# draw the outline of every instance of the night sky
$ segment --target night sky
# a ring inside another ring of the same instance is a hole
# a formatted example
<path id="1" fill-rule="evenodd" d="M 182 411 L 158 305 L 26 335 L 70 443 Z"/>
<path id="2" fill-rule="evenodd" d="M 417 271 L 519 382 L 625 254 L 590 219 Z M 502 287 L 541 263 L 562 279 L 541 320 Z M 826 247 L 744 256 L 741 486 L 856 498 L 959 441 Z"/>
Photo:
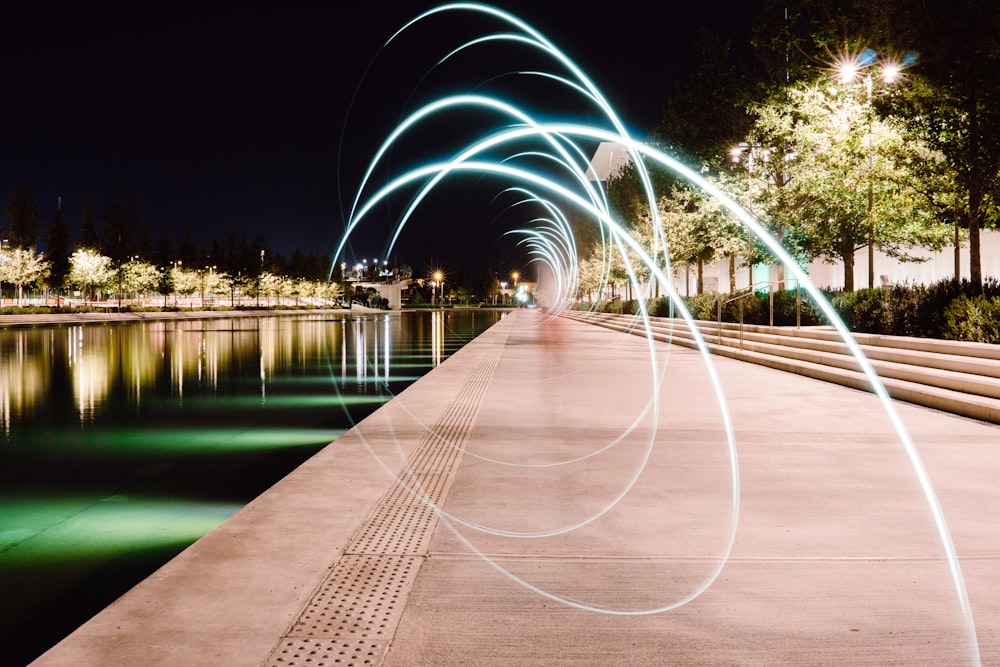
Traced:
<path id="1" fill-rule="evenodd" d="M 64 214 L 76 232 L 84 203 L 92 203 L 99 216 L 122 195 L 137 210 L 154 241 L 164 229 L 175 246 L 188 226 L 202 245 L 235 230 L 249 238 L 262 233 L 274 251 L 332 252 L 342 234 L 345 213 L 373 149 L 415 101 L 458 91 L 478 75 L 472 69 L 424 78 L 428 55 L 457 45 L 458 27 L 445 21 L 416 33 L 390 53 L 378 51 L 385 40 L 405 22 L 437 2 L 362 2 L 299 6 L 282 2 L 259 8 L 188 8 L 174 3 L 136 3 L 126 8 L 79 2 L 71 9 L 4 9 L 0 54 L 0 194 L 5 200 L 15 180 L 31 187 L 48 219 L 61 196 Z M 690 5 L 622 0 L 598 3 L 534 2 L 494 3 L 531 23 L 573 58 L 592 77 L 637 136 L 643 136 L 659 121 L 662 105 L 676 83 L 697 66 L 692 42 L 700 25 L 739 40 L 746 39 L 757 2 L 703 2 Z M 417 266 L 430 259 L 445 264 L 486 265 L 502 261 L 497 239 L 504 229 L 458 201 L 413 224 L 396 251 L 397 260 Z M 345 261 L 376 257 L 384 249 L 386 231 L 374 224 L 353 236 Z M 509 66 L 495 51 L 489 57 L 493 69 L 524 65 L 513 55 Z M 452 125 L 437 130 L 445 139 Z M 548 100 L 534 101 L 543 111 Z"/>

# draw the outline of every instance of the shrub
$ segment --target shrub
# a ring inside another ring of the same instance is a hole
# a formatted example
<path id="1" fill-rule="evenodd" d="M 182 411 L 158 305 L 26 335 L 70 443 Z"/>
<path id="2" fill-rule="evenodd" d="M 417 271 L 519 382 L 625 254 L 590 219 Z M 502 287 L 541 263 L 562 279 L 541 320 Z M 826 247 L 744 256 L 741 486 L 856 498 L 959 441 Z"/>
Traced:
<path id="1" fill-rule="evenodd" d="M 612 301 L 605 301 L 600 304 L 600 312 L 615 314 L 620 314 L 623 312 L 622 301 L 617 299 Z"/>
<path id="2" fill-rule="evenodd" d="M 705 293 L 689 296 L 684 298 L 685 303 L 693 319 L 698 320 L 702 320 L 713 321 L 717 319 L 717 294 L 713 293 Z"/>
<path id="3" fill-rule="evenodd" d="M 960 284 L 952 280 L 946 280 L 927 286 L 915 286 L 911 288 L 915 295 L 914 301 L 913 326 L 905 335 L 909 335 L 925 337 L 940 337 L 944 327 L 944 312 L 952 301 L 962 294 L 971 294 L 971 287 L 967 282 Z"/>
<path id="4" fill-rule="evenodd" d="M 660 317 L 669 317 L 677 315 L 677 307 L 671 308 L 671 299 L 665 295 L 661 297 L 649 300 L 647 304 L 647 310 L 651 316 Z"/>
<path id="5" fill-rule="evenodd" d="M 944 311 L 943 316 L 944 324 L 941 337 L 950 340 L 982 342 L 995 344 L 1000 342 L 1000 297 L 989 297 L 982 295 L 971 297 L 962 294 L 953 300 Z"/>
<path id="6" fill-rule="evenodd" d="M 975 294 L 969 281 L 943 280 L 928 286 L 919 285 L 913 286 L 900 285 L 847 292 L 840 290 L 825 291 L 824 295 L 850 331 L 857 332 L 1000 343 L 1000 280 L 988 279 L 984 282 L 982 294 Z M 744 323 L 766 325 L 771 317 L 771 296 L 762 291 L 731 300 L 729 295 L 710 293 L 682 297 L 691 315 L 696 320 L 716 321 L 718 315 L 719 299 L 722 298 L 722 319 L 728 322 L 740 322 L 740 307 L 742 303 Z M 773 317 L 775 326 L 794 326 L 796 322 L 796 290 L 787 290 L 773 293 Z M 829 323 L 818 307 L 802 292 L 800 307 L 800 324 L 805 327 Z M 671 313 L 669 297 L 646 300 L 649 315 L 661 317 L 680 316 L 675 307 Z M 602 302 L 600 311 L 612 313 L 636 313 L 637 302 Z"/>

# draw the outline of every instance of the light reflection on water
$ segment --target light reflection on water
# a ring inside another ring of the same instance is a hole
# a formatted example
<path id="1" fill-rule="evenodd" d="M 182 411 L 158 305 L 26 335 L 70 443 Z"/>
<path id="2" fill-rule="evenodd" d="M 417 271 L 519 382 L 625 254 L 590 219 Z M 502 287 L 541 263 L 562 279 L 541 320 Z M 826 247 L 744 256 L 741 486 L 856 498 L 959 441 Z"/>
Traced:
<path id="1" fill-rule="evenodd" d="M 311 314 L 200 320 L 163 320 L 132 323 L 0 330 L 0 600 L 0 641 L 5 647 L 4 665 L 27 662 L 309 457 L 502 316 L 499 311 L 469 310 L 362 316 Z"/>

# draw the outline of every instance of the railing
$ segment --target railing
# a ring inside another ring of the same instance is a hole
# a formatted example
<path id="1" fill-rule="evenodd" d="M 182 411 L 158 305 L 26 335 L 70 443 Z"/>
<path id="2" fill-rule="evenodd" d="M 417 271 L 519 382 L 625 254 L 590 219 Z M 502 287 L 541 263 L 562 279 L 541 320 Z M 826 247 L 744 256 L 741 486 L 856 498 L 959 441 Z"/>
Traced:
<path id="1" fill-rule="evenodd" d="M 722 307 L 734 301 L 738 301 L 739 325 L 739 334 L 740 348 L 743 349 L 743 299 L 752 296 L 760 289 L 764 287 L 769 288 L 769 326 L 774 326 L 774 288 L 781 283 L 777 281 L 762 281 L 737 292 L 725 300 L 721 294 L 717 296 L 717 343 L 722 344 Z M 796 329 L 801 328 L 801 287 L 796 283 Z"/>

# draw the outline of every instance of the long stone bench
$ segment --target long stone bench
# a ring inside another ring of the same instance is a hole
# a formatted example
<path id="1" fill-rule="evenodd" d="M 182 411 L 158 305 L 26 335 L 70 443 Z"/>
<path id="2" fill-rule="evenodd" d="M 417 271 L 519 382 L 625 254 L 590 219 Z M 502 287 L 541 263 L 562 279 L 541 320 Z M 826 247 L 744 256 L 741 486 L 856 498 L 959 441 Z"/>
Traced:
<path id="1" fill-rule="evenodd" d="M 1000 346 L 987 344 L 868 334 L 854 334 L 855 340 L 893 398 L 993 423 L 1000 423 Z M 709 351 L 713 353 L 871 392 L 872 386 L 838 332 L 831 327 L 778 327 L 694 321 Z M 564 310 L 563 316 L 624 332 L 646 335 L 642 320 L 636 316 Z M 696 348 L 696 338 L 684 319 L 652 317 L 649 327 L 654 339 Z"/>

